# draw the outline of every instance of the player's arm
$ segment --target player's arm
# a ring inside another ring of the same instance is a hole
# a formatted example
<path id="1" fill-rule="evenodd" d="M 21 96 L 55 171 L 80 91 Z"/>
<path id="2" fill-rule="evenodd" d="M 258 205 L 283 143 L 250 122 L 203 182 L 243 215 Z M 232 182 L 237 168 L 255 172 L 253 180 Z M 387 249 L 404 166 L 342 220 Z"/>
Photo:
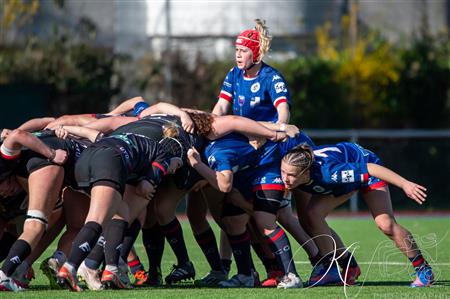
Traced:
<path id="1" fill-rule="evenodd" d="M 126 100 L 120 104 L 112 110 L 106 114 L 109 115 L 118 115 L 126 113 L 134 109 L 135 105 L 142 102 L 145 102 L 143 98 L 141 96 L 137 96 L 130 99 Z"/>
<path id="2" fill-rule="evenodd" d="M 289 104 L 286 102 L 282 102 L 284 103 L 280 103 L 276 108 L 278 113 L 278 118 L 277 123 L 280 124 L 288 124 L 290 119 L 290 117 Z"/>
<path id="3" fill-rule="evenodd" d="M 215 171 L 202 162 L 200 155 L 195 148 L 191 148 L 188 152 L 188 159 L 191 166 L 201 175 L 216 189 L 222 192 L 227 193 L 232 190 L 233 177 L 233 173 L 231 170 Z"/>
<path id="4" fill-rule="evenodd" d="M 192 120 L 188 114 L 183 110 L 177 106 L 169 103 L 164 102 L 160 102 L 156 104 L 149 107 L 141 112 L 140 117 L 144 117 L 152 114 L 156 114 L 160 113 L 173 115 L 179 117 L 181 121 L 184 130 L 189 133 L 194 133 L 194 124 Z"/>
<path id="5" fill-rule="evenodd" d="M 219 99 L 215 105 L 212 111 L 212 113 L 219 116 L 226 115 L 227 115 L 231 106 L 231 102 L 228 100 L 219 97 Z"/>
<path id="6" fill-rule="evenodd" d="M 33 132 L 44 129 L 49 123 L 55 120 L 55 118 L 51 117 L 45 117 L 43 118 L 37 118 L 29 120 L 24 123 L 17 128 L 17 129 L 29 132 Z M 14 130 L 4 128 L 6 129 L 2 130 L 0 138 L 3 140 L 4 139 Z"/>
<path id="7" fill-rule="evenodd" d="M 80 114 L 76 115 L 64 115 L 51 122 L 47 124 L 46 129 L 54 130 L 62 125 L 78 126 L 82 126 L 86 125 L 91 122 L 96 120 L 96 118 L 94 114 Z"/>
<path id="8" fill-rule="evenodd" d="M 299 128 L 298 127 L 294 125 L 290 125 L 285 123 L 276 123 L 261 121 L 257 122 L 265 127 L 275 131 L 282 131 L 286 133 L 289 137 L 293 137 L 297 136 L 300 132 Z"/>
<path id="9" fill-rule="evenodd" d="M 425 201 L 427 196 L 425 192 L 426 192 L 426 188 L 413 182 L 409 181 L 401 176 L 395 172 L 387 168 L 377 164 L 372 163 L 368 163 L 367 167 L 369 175 L 376 177 L 386 182 L 394 185 L 402 189 L 408 197 L 421 204 Z"/>
<path id="10" fill-rule="evenodd" d="M 89 123 L 84 127 L 94 129 L 103 133 L 107 134 L 111 132 L 119 127 L 134 121 L 138 120 L 137 117 L 117 116 L 112 116 L 114 117 L 110 117 L 99 119 Z"/>
<path id="11" fill-rule="evenodd" d="M 85 127 L 77 126 L 59 126 L 55 131 L 55 135 L 60 138 L 65 139 L 70 135 L 78 137 L 85 138 L 93 142 L 97 141 L 103 135 L 100 131 L 93 129 Z"/>
<path id="12" fill-rule="evenodd" d="M 33 151 L 42 155 L 46 157 L 51 161 L 61 165 L 66 161 L 67 157 L 66 151 L 59 149 L 55 150 L 49 147 L 38 138 L 32 134 L 28 132 L 21 130 L 17 129 L 12 131 L 3 143 L 0 150 L 2 155 L 7 158 L 13 159 L 19 155 L 22 147 L 26 147 Z"/>

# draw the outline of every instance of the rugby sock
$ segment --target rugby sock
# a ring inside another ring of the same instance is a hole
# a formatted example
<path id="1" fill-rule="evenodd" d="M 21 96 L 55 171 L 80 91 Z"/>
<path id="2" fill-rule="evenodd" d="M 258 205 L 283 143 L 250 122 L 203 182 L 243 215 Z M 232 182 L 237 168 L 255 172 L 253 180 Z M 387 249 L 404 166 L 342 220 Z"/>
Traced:
<path id="1" fill-rule="evenodd" d="M 104 250 L 105 254 L 105 261 L 106 265 L 110 265 L 117 266 L 119 261 L 120 254 L 123 243 L 125 231 L 128 226 L 128 222 L 120 219 L 112 219 L 106 231 L 105 236 L 105 246 Z"/>
<path id="2" fill-rule="evenodd" d="M 267 257 L 267 256 L 263 248 L 260 243 L 252 243 L 251 245 L 253 249 L 263 264 L 267 273 L 278 270 L 278 264 L 276 259 Z"/>
<path id="3" fill-rule="evenodd" d="M 319 262 L 321 258 L 320 254 L 318 252 L 317 255 L 313 257 L 309 257 L 310 262 L 313 268 L 314 267 L 319 263 Z"/>
<path id="4" fill-rule="evenodd" d="M 232 260 L 228 259 L 221 259 L 221 263 L 223 267 L 223 270 L 227 272 L 228 273 L 230 272 L 231 268 Z"/>
<path id="5" fill-rule="evenodd" d="M 247 276 L 251 275 L 251 267 L 250 244 L 250 237 L 247 230 L 242 234 L 233 236 L 227 234 L 229 241 L 235 260 L 237 268 L 239 274 L 243 274 Z"/>
<path id="6" fill-rule="evenodd" d="M 17 239 L 17 237 L 7 232 L 4 232 L 1 240 L 0 241 L 0 262 L 4 260 L 8 254 L 12 246 Z"/>
<path id="7" fill-rule="evenodd" d="M 290 245 L 289 240 L 283 229 L 278 226 L 271 234 L 266 235 L 266 239 L 278 263 L 282 268 L 285 274 L 290 273 L 297 274 L 292 256 L 291 246 Z"/>
<path id="8" fill-rule="evenodd" d="M 206 231 L 194 236 L 198 244 L 202 250 L 212 270 L 218 271 L 222 271 L 223 269 L 215 237 L 214 233 L 210 227 Z"/>
<path id="9" fill-rule="evenodd" d="M 177 218 L 167 224 L 161 226 L 163 232 L 168 242 L 177 258 L 178 265 L 183 265 L 189 261 L 187 250 L 185 243 L 181 226 Z"/>
<path id="10" fill-rule="evenodd" d="M 343 269 L 347 269 L 347 266 L 351 268 L 358 266 L 356 260 L 353 255 L 347 252 L 344 256 L 338 259 L 338 262 L 339 266 Z"/>
<path id="11" fill-rule="evenodd" d="M 8 255 L 5 260 L 1 268 L 4 274 L 9 277 L 13 274 L 17 267 L 29 256 L 31 252 L 31 247 L 27 241 L 21 239 L 17 239 L 19 240 L 15 241 L 10 250 Z"/>
<path id="12" fill-rule="evenodd" d="M 412 264 L 412 265 L 416 270 L 420 268 L 420 267 L 424 265 L 428 265 L 428 264 L 424 258 L 421 253 L 419 253 L 414 257 L 409 259 Z"/>
<path id="13" fill-rule="evenodd" d="M 144 270 L 144 267 L 140 261 L 138 257 L 137 258 L 127 263 L 131 273 L 132 274 L 134 275 L 137 272 L 141 270 Z"/>
<path id="14" fill-rule="evenodd" d="M 143 243 L 148 257 L 149 263 L 149 271 L 154 272 L 161 267 L 161 262 L 165 244 L 165 238 L 160 225 L 156 224 L 149 228 L 142 229 L 143 237 Z"/>
<path id="15" fill-rule="evenodd" d="M 82 262 L 88 255 L 96 243 L 98 239 L 102 232 L 102 228 L 100 224 L 93 221 L 89 221 L 82 227 L 80 231 L 75 238 L 72 244 L 71 254 L 68 259 L 68 263 L 72 265 L 76 270 Z"/>
<path id="16" fill-rule="evenodd" d="M 96 245 L 94 247 L 84 261 L 85 264 L 88 268 L 93 269 L 98 269 L 103 262 L 105 257 L 104 253 L 105 239 L 103 235 L 101 235 L 97 241 Z"/>
<path id="17" fill-rule="evenodd" d="M 123 244 L 120 255 L 124 261 L 126 261 L 128 256 L 139 233 L 141 228 L 141 226 L 140 222 L 136 219 L 125 231 L 125 235 L 123 240 Z"/>
<path id="18" fill-rule="evenodd" d="M 67 257 L 64 252 L 60 250 L 56 250 L 52 255 L 52 258 L 55 258 L 58 262 L 59 265 L 63 265 L 66 262 L 67 258 Z"/>

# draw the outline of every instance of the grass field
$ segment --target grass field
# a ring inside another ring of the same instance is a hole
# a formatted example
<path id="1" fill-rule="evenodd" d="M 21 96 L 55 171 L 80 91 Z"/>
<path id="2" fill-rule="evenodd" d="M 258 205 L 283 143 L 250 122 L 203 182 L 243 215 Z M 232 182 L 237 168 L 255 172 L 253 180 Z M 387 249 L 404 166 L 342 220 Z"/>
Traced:
<path id="1" fill-rule="evenodd" d="M 361 285 L 350 287 L 327 287 L 285 290 L 267 289 L 203 289 L 193 288 L 191 283 L 169 288 L 143 288 L 120 291 L 112 291 L 73 293 L 66 290 L 49 290 L 46 277 L 39 271 L 40 259 L 34 266 L 37 278 L 32 282 L 31 290 L 20 293 L 0 293 L 0 298 L 178 298 L 245 298 L 249 299 L 276 298 L 383 298 L 450 298 L 450 219 L 444 217 L 436 218 L 404 217 L 398 219 L 400 223 L 412 231 L 424 254 L 433 267 L 437 281 L 434 286 L 424 289 L 413 289 L 408 287 L 413 271 L 406 259 L 378 230 L 370 218 L 338 218 L 330 219 L 329 223 L 342 237 L 347 245 L 354 244 L 356 249 L 355 255 L 362 269 Z M 197 277 L 203 276 L 208 270 L 207 262 L 194 240 L 187 222 L 183 221 L 184 232 L 190 256 L 196 267 Z M 304 252 L 298 246 L 291 238 L 291 243 L 296 251 L 295 258 L 297 269 L 304 281 L 308 279 L 311 267 Z M 163 275 L 167 275 L 175 259 L 167 243 L 163 263 Z M 138 240 L 136 246 L 142 260 L 147 264 L 141 240 Z M 265 274 L 260 263 L 257 264 L 261 277 L 264 278 Z M 52 245 L 44 255 L 48 256 L 56 248 Z M 232 272 L 235 273 L 234 264 Z"/>

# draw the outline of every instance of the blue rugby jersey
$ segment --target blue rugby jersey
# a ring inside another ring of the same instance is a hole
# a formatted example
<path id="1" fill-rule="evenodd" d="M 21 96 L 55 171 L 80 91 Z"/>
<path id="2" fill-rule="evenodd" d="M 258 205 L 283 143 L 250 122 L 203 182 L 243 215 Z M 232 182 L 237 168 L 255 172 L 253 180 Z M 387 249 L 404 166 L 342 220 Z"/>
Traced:
<path id="1" fill-rule="evenodd" d="M 304 191 L 312 194 L 316 194 L 340 196 L 361 188 L 367 186 L 370 177 L 368 173 L 367 163 L 372 163 L 381 164 L 379 158 L 372 152 L 354 143 L 344 142 L 333 145 L 326 145 L 313 147 L 315 160 L 310 170 L 311 180 L 307 184 L 297 187 Z"/>
<path id="2" fill-rule="evenodd" d="M 246 169 L 252 166 L 254 166 L 257 160 L 257 152 L 249 143 L 248 139 L 244 136 L 236 133 L 232 133 L 209 143 L 204 152 L 210 168 L 216 171 L 232 170 L 235 174 L 235 172 Z"/>
<path id="3" fill-rule="evenodd" d="M 278 114 L 276 109 L 279 104 L 286 102 L 290 105 L 290 97 L 287 84 L 281 74 L 272 67 L 263 62 L 258 76 L 251 78 L 244 77 L 244 71 L 234 66 L 227 75 L 223 83 L 219 97 L 229 101 L 233 106 L 233 114 L 247 117 L 257 121 L 269 121 L 276 122 L 278 119 Z"/>

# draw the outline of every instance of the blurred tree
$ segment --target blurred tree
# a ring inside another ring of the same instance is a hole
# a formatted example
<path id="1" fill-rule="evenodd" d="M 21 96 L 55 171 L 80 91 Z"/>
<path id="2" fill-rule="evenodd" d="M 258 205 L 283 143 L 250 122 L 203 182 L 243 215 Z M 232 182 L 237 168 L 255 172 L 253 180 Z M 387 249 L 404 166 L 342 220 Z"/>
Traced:
<path id="1" fill-rule="evenodd" d="M 17 28 L 19 28 L 31 21 L 33 17 L 37 12 L 39 8 L 39 0 L 32 0 L 28 1 L 24 0 L 2 0 L 0 3 L 1 18 L 0 35 L 0 44 L 3 44 L 5 40 L 7 32 L 14 26 Z"/>

